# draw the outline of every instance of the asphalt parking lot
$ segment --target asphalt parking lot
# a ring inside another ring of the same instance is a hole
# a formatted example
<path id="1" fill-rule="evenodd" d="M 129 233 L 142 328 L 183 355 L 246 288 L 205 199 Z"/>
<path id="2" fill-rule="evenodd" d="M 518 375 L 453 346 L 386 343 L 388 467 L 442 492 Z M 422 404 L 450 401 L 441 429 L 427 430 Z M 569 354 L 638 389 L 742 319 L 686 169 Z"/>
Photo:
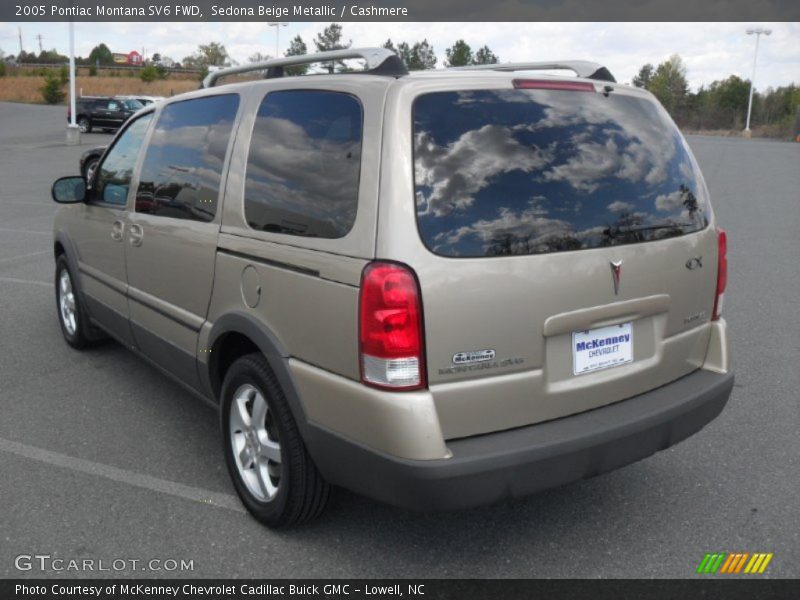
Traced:
<path id="1" fill-rule="evenodd" d="M 732 327 L 737 385 L 725 412 L 701 432 L 675 447 L 616 472 L 512 502 L 462 512 L 419 514 L 397 510 L 342 491 L 324 518 L 300 529 L 276 533 L 257 524 L 240 506 L 224 469 L 216 413 L 117 344 L 111 343 L 81 354 L 69 348 L 60 335 L 53 296 L 52 220 L 57 207 L 50 199 L 49 185 L 59 176 L 77 173 L 78 158 L 84 148 L 109 142 L 109 134 L 84 134 L 81 147 L 64 146 L 65 108 L 0 103 L 0 479 L 0 577 L 65 575 L 51 570 L 17 571 L 14 557 L 25 554 L 45 554 L 60 558 L 193 560 L 193 571 L 141 573 L 125 567 L 118 575 L 221 577 L 589 577 L 691 577 L 705 552 L 773 552 L 766 577 L 800 577 L 800 318 L 800 144 L 698 136 L 689 140 L 703 169 L 720 222 L 728 232 L 730 268 L 724 313 Z M 84 572 L 69 575 L 97 576 L 110 573 Z"/>

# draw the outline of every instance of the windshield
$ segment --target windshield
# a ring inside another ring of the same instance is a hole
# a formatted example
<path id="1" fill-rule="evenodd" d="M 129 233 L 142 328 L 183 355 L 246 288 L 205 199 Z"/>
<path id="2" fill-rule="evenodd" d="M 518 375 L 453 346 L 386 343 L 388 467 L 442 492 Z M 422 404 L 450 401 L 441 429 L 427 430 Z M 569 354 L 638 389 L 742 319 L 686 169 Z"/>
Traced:
<path id="1" fill-rule="evenodd" d="M 123 101 L 127 108 L 131 110 L 136 111 L 144 107 L 144 104 L 138 100 L 132 99 L 127 99 Z"/>
<path id="2" fill-rule="evenodd" d="M 418 227 L 425 245 L 439 255 L 472 257 L 535 254 L 643 242 L 687 234 L 707 226 L 707 200 L 694 162 L 677 129 L 659 106 L 647 99 L 620 94 L 554 90 L 479 90 L 429 93 L 417 98 L 414 105 L 414 171 Z"/>

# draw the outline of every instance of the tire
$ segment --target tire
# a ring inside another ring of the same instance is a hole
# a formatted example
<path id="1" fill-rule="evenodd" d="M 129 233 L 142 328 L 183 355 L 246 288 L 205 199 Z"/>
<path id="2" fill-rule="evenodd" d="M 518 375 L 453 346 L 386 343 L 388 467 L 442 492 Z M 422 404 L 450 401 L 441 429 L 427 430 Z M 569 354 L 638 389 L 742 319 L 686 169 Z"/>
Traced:
<path id="1" fill-rule="evenodd" d="M 84 178 L 88 183 L 91 179 L 99 161 L 99 158 L 93 158 L 88 160 L 84 166 Z"/>
<path id="2" fill-rule="evenodd" d="M 77 125 L 79 126 L 81 133 L 90 133 L 92 130 L 92 125 L 91 121 L 88 117 L 84 116 L 80 116 L 77 121 Z"/>
<path id="3" fill-rule="evenodd" d="M 69 345 L 77 349 L 83 349 L 90 345 L 100 337 L 95 329 L 90 324 L 83 307 L 82 302 L 74 284 L 74 277 L 69 267 L 65 256 L 61 255 L 56 259 L 55 280 L 55 292 L 57 312 L 63 336 Z"/>
<path id="4" fill-rule="evenodd" d="M 309 521 L 318 517 L 327 505 L 331 494 L 331 487 L 321 476 L 308 453 L 281 387 L 263 355 L 250 354 L 235 361 L 228 370 L 223 383 L 220 401 L 223 450 L 227 467 L 238 495 L 249 512 L 260 522 L 272 528 L 283 528 Z"/>

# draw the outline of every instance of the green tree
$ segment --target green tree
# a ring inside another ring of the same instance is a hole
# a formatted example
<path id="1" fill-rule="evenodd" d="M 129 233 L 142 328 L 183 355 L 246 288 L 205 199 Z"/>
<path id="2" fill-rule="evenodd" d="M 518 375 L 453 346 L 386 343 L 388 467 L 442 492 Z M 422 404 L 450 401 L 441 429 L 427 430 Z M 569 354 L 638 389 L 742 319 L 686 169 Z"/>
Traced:
<path id="1" fill-rule="evenodd" d="M 315 47 L 318 52 L 330 51 L 349 48 L 352 44 L 352 39 L 345 44 L 342 40 L 342 26 L 337 23 L 332 23 L 322 31 L 324 32 L 318 34 L 314 40 Z M 337 69 L 340 71 L 346 70 L 345 62 L 340 60 L 323 63 L 323 67 L 330 73 L 334 73 Z"/>
<path id="2" fill-rule="evenodd" d="M 485 45 L 477 51 L 474 58 L 473 64 L 479 65 L 486 64 L 497 64 L 499 60 L 498 56 L 493 53 L 488 46 Z"/>
<path id="3" fill-rule="evenodd" d="M 39 89 L 45 102 L 49 104 L 57 104 L 62 102 L 65 97 L 61 82 L 58 77 L 52 74 L 48 74 L 45 78 L 45 84 Z"/>
<path id="4" fill-rule="evenodd" d="M 59 70 L 59 79 L 62 85 L 67 83 L 69 79 L 69 70 L 67 65 L 62 65 Z"/>
<path id="5" fill-rule="evenodd" d="M 247 59 L 249 63 L 256 63 L 263 62 L 272 58 L 268 55 L 267 55 L 260 52 L 256 52 L 251 55 Z"/>
<path id="6" fill-rule="evenodd" d="M 430 45 L 426 38 L 422 41 L 414 44 L 410 50 L 410 54 L 407 63 L 408 70 L 423 70 L 434 69 L 437 62 L 437 58 L 435 54 L 433 46 Z"/>
<path id="7" fill-rule="evenodd" d="M 90 64 L 88 71 L 88 75 L 91 77 L 97 76 L 98 71 L 96 66 L 92 64 L 91 66 Z"/>
<path id="8" fill-rule="evenodd" d="M 223 44 L 216 42 L 210 42 L 209 44 L 199 45 L 196 54 L 199 64 L 207 66 L 224 66 L 229 60 L 229 56 L 225 47 Z"/>
<path id="9" fill-rule="evenodd" d="M 648 63 L 642 66 L 637 75 L 633 78 L 632 82 L 634 86 L 641 88 L 649 89 L 649 87 L 654 75 L 654 69 L 653 65 Z"/>
<path id="10" fill-rule="evenodd" d="M 462 39 L 456 41 L 452 47 L 446 49 L 446 53 L 447 59 L 446 66 L 451 67 L 467 66 L 475 63 L 473 53 L 469 45 Z"/>
<path id="11" fill-rule="evenodd" d="M 158 69 L 154 65 L 150 64 L 141 69 L 139 76 L 142 82 L 148 83 L 152 82 L 160 78 Z"/>
<path id="12" fill-rule="evenodd" d="M 300 35 L 297 35 L 291 40 L 288 48 L 285 53 L 285 57 L 298 56 L 302 56 L 308 54 L 307 46 Z M 299 75 L 303 75 L 307 73 L 309 66 L 310 65 L 305 64 L 285 68 L 286 74 L 295 76 Z"/>
<path id="13" fill-rule="evenodd" d="M 6 76 L 6 65 L 5 61 L 1 56 L 0 59 L 0 77 L 2 77 Z"/>
<path id="14" fill-rule="evenodd" d="M 114 61 L 113 54 L 109 48 L 103 43 L 101 43 L 94 47 L 90 53 L 88 60 L 91 64 L 95 65 L 99 64 L 105 66 L 113 65 Z"/>
<path id="15" fill-rule="evenodd" d="M 657 98 L 674 119 L 679 120 L 688 99 L 688 92 L 687 71 L 682 59 L 677 54 L 672 56 L 666 61 L 658 65 L 648 88 Z"/>
<path id="16" fill-rule="evenodd" d="M 383 47 L 395 53 L 403 62 L 409 70 L 423 70 L 435 68 L 437 60 L 434 49 L 426 39 L 411 46 L 405 42 L 400 42 L 396 47 L 390 38 L 383 45 Z"/>

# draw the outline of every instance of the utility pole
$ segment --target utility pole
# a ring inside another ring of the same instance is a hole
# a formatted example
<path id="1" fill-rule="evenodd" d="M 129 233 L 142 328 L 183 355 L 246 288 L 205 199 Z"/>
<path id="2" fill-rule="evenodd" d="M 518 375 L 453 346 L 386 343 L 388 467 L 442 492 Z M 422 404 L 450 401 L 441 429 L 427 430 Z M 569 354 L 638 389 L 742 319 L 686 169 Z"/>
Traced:
<path id="1" fill-rule="evenodd" d="M 751 137 L 750 123 L 752 104 L 754 89 L 754 84 L 756 72 L 757 59 L 760 36 L 763 34 L 767 36 L 771 35 L 771 30 L 760 28 L 746 29 L 746 35 L 756 35 L 756 41 L 752 73 L 749 96 L 748 108 L 747 112 L 746 125 L 744 132 L 745 137 Z"/>
<path id="2" fill-rule="evenodd" d="M 43 52 L 43 47 L 42 42 L 43 36 L 40 34 L 34 37 L 38 40 L 38 44 L 40 49 L 40 53 Z"/>
<path id="3" fill-rule="evenodd" d="M 276 32 L 275 45 L 275 53 L 274 58 L 278 58 L 279 48 L 279 35 L 280 27 L 287 27 L 288 24 L 283 22 L 267 22 L 268 26 L 275 27 Z"/>
<path id="4" fill-rule="evenodd" d="M 23 49 L 22 34 L 21 27 L 18 27 L 18 35 L 20 52 L 21 54 L 24 50 Z"/>

